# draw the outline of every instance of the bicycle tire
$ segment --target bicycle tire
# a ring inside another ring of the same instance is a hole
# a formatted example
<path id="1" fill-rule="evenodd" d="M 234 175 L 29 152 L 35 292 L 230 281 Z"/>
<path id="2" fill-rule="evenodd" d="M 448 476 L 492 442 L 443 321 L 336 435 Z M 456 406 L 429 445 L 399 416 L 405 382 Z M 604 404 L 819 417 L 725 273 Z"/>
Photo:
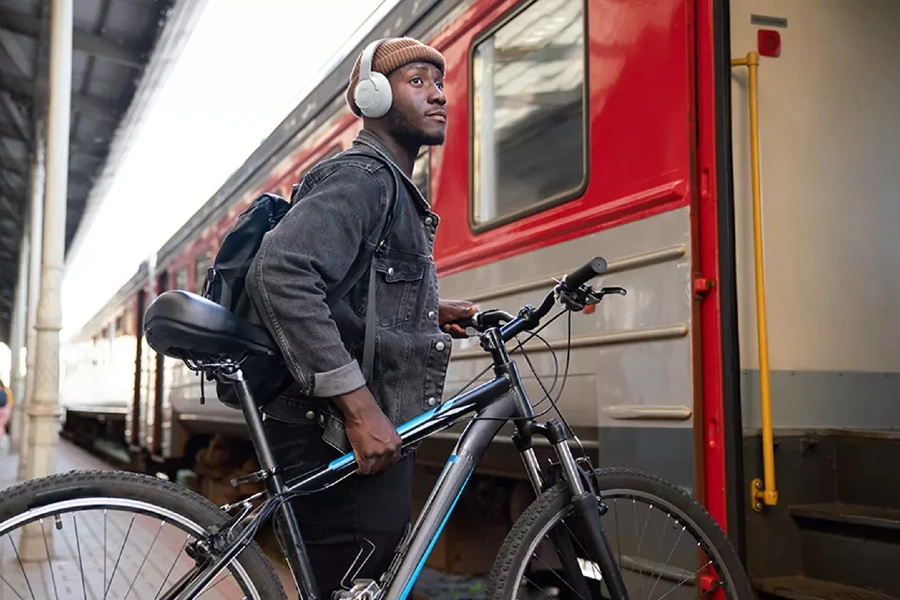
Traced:
<path id="1" fill-rule="evenodd" d="M 716 562 L 720 577 L 729 581 L 737 599 L 750 600 L 755 598 L 747 575 L 733 546 L 717 523 L 700 503 L 679 488 L 657 477 L 639 471 L 619 468 L 594 469 L 600 494 L 613 489 L 634 491 L 662 501 L 676 510 L 678 517 L 690 521 L 698 536 L 704 536 L 710 557 Z M 531 556 L 526 556 L 536 536 L 561 512 L 569 508 L 571 496 L 565 482 L 560 482 L 537 497 L 515 523 L 503 543 L 491 571 L 485 598 L 492 600 L 509 600 L 514 592 L 515 580 Z"/>
<path id="2" fill-rule="evenodd" d="M 79 470 L 45 477 L 17 484 L 4 491 L 0 503 L 0 524 L 30 509 L 38 508 L 63 501 L 102 496 L 140 501 L 177 513 L 207 530 L 212 527 L 220 526 L 228 520 L 228 515 L 213 503 L 185 487 L 152 477 L 123 471 L 89 470 Z M 236 558 L 262 598 L 288 598 L 271 563 L 265 556 L 256 542 L 252 541 Z"/>

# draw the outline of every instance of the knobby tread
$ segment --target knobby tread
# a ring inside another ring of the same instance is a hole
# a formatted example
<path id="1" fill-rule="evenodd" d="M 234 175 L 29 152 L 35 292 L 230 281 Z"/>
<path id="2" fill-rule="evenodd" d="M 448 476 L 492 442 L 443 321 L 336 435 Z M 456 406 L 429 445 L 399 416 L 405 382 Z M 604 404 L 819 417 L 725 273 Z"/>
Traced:
<path id="1" fill-rule="evenodd" d="M 75 470 L 17 484 L 3 491 L 0 497 L 0 523 L 27 510 L 66 500 L 89 497 L 106 497 L 137 500 L 169 510 L 183 516 L 208 530 L 223 524 L 230 517 L 212 502 L 183 486 L 149 476 L 124 471 L 102 470 Z M 287 598 L 276 573 L 256 542 L 252 542 L 236 557 L 263 599 Z"/>
<path id="2" fill-rule="evenodd" d="M 726 571 L 720 574 L 732 581 L 735 595 L 731 600 L 752 600 L 756 598 L 746 573 L 734 548 L 718 524 L 696 500 L 685 491 L 656 476 L 632 469 L 616 468 L 595 469 L 600 494 L 609 489 L 621 489 L 638 491 L 651 494 L 671 504 L 696 524 L 697 528 L 708 537 L 712 545 L 711 552 L 718 552 L 720 559 L 719 569 Z M 558 513 L 567 507 L 570 497 L 566 483 L 560 482 L 539 495 L 521 515 L 502 544 L 491 572 L 485 597 L 490 600 L 509 600 L 514 592 L 512 580 L 519 567 L 528 557 L 520 556 L 544 525 Z"/>

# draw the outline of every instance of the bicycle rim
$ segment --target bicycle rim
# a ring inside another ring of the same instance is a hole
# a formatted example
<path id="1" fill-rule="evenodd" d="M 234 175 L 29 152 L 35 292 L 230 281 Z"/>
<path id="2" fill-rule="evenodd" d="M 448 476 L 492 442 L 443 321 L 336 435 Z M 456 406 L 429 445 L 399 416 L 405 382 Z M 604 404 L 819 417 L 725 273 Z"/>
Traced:
<path id="1" fill-rule="evenodd" d="M 0 523 L 0 589 L 13 590 L 13 597 L 22 598 L 156 598 L 196 564 L 185 552 L 190 541 L 207 537 L 210 533 L 198 523 L 169 509 L 138 500 L 123 498 L 85 497 L 58 501 L 32 508 Z M 240 554 L 219 572 L 198 598 L 248 598 L 262 600 L 260 593 L 239 560 Z M 98 541 L 102 534 L 104 543 L 102 558 L 91 550 L 91 541 Z M 125 557 L 125 550 L 130 545 L 139 547 L 139 558 Z M 161 558 L 160 550 L 178 549 L 174 560 Z M 169 534 L 174 529 L 188 535 L 180 545 L 176 543 L 177 533 Z M 160 520 L 157 527 L 151 526 L 137 516 Z M 110 519 L 110 512 L 121 517 L 126 512 L 134 513 L 133 517 Z M 76 516 L 77 511 L 92 511 L 93 517 Z M 136 532 L 137 542 L 129 545 L 128 535 Z M 26 528 L 30 528 L 30 541 L 22 540 Z M 235 582 L 230 586 L 222 585 L 232 576 Z M 148 597 L 148 590 L 156 594 Z"/>

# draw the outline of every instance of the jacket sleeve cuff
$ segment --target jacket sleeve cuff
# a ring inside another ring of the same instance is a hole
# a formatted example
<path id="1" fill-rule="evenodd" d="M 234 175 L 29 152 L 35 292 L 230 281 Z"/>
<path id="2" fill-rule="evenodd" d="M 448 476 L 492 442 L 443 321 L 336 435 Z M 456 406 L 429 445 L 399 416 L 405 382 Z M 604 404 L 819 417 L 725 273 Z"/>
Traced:
<path id="1" fill-rule="evenodd" d="M 364 386 L 366 382 L 358 362 L 354 360 L 346 365 L 330 371 L 315 374 L 313 384 L 313 397 L 336 397 L 351 392 Z"/>

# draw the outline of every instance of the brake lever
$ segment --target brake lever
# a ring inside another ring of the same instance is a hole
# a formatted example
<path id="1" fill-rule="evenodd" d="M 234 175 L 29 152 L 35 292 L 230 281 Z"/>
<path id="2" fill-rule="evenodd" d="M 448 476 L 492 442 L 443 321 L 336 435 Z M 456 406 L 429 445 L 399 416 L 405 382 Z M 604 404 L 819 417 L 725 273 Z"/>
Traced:
<path id="1" fill-rule="evenodd" d="M 560 294 L 562 302 L 571 310 L 576 311 L 581 311 L 587 306 L 599 304 L 607 294 L 616 294 L 624 296 L 628 293 L 624 288 L 616 286 L 604 287 L 599 290 L 594 290 L 588 283 L 575 291 L 566 291 Z"/>
<path id="2" fill-rule="evenodd" d="M 612 294 L 617 294 L 622 296 L 626 296 L 627 292 L 624 288 L 617 286 L 611 286 L 607 287 L 603 287 L 598 291 L 589 288 L 587 292 L 588 301 L 586 304 L 590 305 L 599 303 L 605 295 Z"/>

